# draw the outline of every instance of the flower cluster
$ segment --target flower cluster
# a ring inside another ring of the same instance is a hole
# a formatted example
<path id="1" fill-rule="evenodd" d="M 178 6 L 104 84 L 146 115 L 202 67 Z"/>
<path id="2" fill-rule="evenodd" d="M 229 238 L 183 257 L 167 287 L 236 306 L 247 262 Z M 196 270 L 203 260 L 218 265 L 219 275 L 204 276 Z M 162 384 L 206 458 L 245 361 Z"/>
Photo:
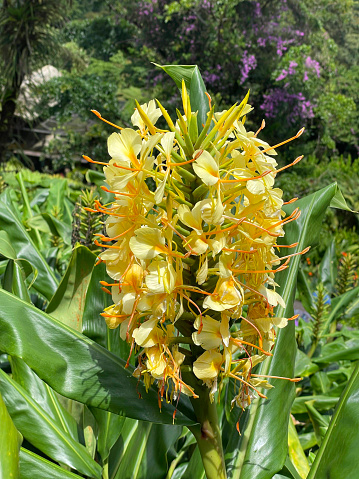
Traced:
<path id="1" fill-rule="evenodd" d="M 100 234 L 96 244 L 106 249 L 99 255 L 114 283 L 101 282 L 112 296 L 113 304 L 102 313 L 109 328 L 120 327 L 121 338 L 131 343 L 131 352 L 138 352 L 135 376 L 143 378 L 147 387 L 156 381 L 161 396 L 177 397 L 181 393 L 197 398 L 196 384 L 204 384 L 210 388 L 211 398 L 225 377 L 236 379 L 237 392 L 233 403 L 245 408 L 256 394 L 263 397 L 258 387 L 271 388 L 266 378 L 252 373 L 253 367 L 270 355 L 275 339 L 274 326 L 283 328 L 289 319 L 274 316 L 273 307 L 285 304 L 276 290 L 275 273 L 286 268 L 291 255 L 279 257 L 277 239 L 284 235 L 283 225 L 298 218 L 299 210 L 284 219 L 282 191 L 274 187 L 276 173 L 275 149 L 257 137 L 264 125 L 255 133 L 245 129 L 245 118 L 252 108 L 247 104 L 248 94 L 241 104 L 232 106 L 229 110 L 215 113 L 209 96 L 210 109 L 205 126 L 198 127 L 197 112 L 191 111 L 190 99 L 183 82 L 182 93 L 184 116 L 177 110 L 178 118 L 174 123 L 161 103 L 153 101 L 137 107 L 131 119 L 135 129 L 116 127 L 121 130 L 108 138 L 109 163 L 103 163 L 107 185 L 103 189 L 114 194 L 114 201 L 106 206 L 97 201 L 95 210 L 108 216 L 105 223 L 107 235 Z M 155 126 L 161 115 L 168 126 L 168 131 Z"/>

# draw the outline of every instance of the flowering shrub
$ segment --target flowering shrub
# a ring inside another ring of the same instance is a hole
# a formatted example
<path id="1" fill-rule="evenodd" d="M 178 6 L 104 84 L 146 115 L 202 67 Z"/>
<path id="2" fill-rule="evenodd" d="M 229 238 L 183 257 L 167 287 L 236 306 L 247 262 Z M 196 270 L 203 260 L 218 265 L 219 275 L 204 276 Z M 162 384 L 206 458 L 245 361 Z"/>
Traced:
<path id="1" fill-rule="evenodd" d="M 100 257 L 114 283 L 101 282 L 114 301 L 103 313 L 109 328 L 120 328 L 121 338 L 131 344 L 131 351 L 139 351 L 135 376 L 143 378 L 148 389 L 155 380 L 161 397 L 178 397 L 180 393 L 198 398 L 192 379 L 185 381 L 181 372 L 191 372 L 210 389 L 210 400 L 225 378 L 235 379 L 238 391 L 232 402 L 244 410 L 255 396 L 265 397 L 257 388 L 272 388 L 265 376 L 254 374 L 252 368 L 271 354 L 275 339 L 274 325 L 282 329 L 291 318 L 275 317 L 273 307 L 285 304 L 276 289 L 275 273 L 287 268 L 291 255 L 279 257 L 277 239 L 284 235 L 283 226 L 299 217 L 298 209 L 284 219 L 282 191 L 274 187 L 276 173 L 275 146 L 271 146 L 257 137 L 265 125 L 264 121 L 256 133 L 245 129 L 245 117 L 252 109 L 246 99 L 226 111 L 216 112 L 211 108 L 202 131 L 198 131 L 197 112 L 192 112 L 188 94 L 183 81 L 182 87 L 183 115 L 177 110 L 178 118 L 175 124 L 162 105 L 153 101 L 137 107 L 131 119 L 135 129 L 119 127 L 121 133 L 114 133 L 108 138 L 109 163 L 102 163 L 108 187 L 102 188 L 116 196 L 109 206 L 96 201 L 96 211 L 109 216 L 105 222 L 107 235 L 100 234 L 96 244 L 105 248 Z M 155 125 L 162 115 L 169 130 L 158 129 Z"/>

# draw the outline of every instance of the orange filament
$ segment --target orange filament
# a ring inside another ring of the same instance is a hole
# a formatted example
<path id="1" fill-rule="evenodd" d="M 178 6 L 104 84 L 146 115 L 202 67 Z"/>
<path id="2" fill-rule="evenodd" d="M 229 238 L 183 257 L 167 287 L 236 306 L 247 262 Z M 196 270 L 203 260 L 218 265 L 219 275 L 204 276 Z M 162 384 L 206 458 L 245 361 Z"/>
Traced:
<path id="1" fill-rule="evenodd" d="M 302 255 L 306 253 L 310 250 L 310 245 L 303 250 L 303 251 L 295 253 L 281 257 L 278 259 L 281 260 L 295 256 L 300 255 Z M 275 263 L 275 262 L 279 260 L 277 260 L 272 260 L 271 263 Z"/>
<path id="2" fill-rule="evenodd" d="M 253 254 L 257 252 L 258 251 L 257 249 L 249 250 L 241 250 L 226 248 L 221 249 L 224 251 L 230 252 L 234 252 L 248 254 Z"/>
<path id="3" fill-rule="evenodd" d="M 259 396 L 260 397 L 266 399 L 268 398 L 263 394 L 259 392 L 259 390 L 243 379 L 230 372 L 229 375 L 231 377 L 242 382 L 248 386 L 249 387 L 256 391 Z"/>
<path id="4" fill-rule="evenodd" d="M 298 133 L 294 136 L 275 145 L 264 150 L 262 150 L 256 153 L 254 156 L 265 153 L 276 148 L 285 144 L 293 140 L 299 138 L 297 137 L 301 136 L 305 129 L 304 126 L 302 129 L 298 131 Z M 281 170 L 277 170 L 277 172 L 279 171 Z"/>
<path id="5" fill-rule="evenodd" d="M 101 186 L 101 188 L 103 191 L 117 195 L 130 196 L 130 197 L 137 196 L 136 194 L 126 193 L 110 190 L 106 187 L 105 186 Z"/>
<path id="6" fill-rule="evenodd" d="M 93 160 L 89 157 L 85 155 L 82 155 L 85 160 L 91 163 L 96 164 L 108 166 L 108 163 L 101 162 Z"/>
<path id="7" fill-rule="evenodd" d="M 118 168 L 134 172 L 137 172 L 141 170 L 137 168 L 126 167 L 121 165 L 116 164 L 118 163 L 113 163 L 113 167 L 114 165 L 117 169 Z"/>
<path id="8" fill-rule="evenodd" d="M 291 382 L 298 382 L 302 380 L 302 378 L 291 378 L 276 376 L 267 375 L 251 374 L 251 376 L 258 377 L 265 377 L 269 378 L 282 379 L 287 380 Z"/>
<path id="9" fill-rule="evenodd" d="M 265 127 L 265 121 L 263 118 L 261 126 L 257 131 L 254 136 L 256 138 L 260 131 L 264 129 Z"/>
<path id="10" fill-rule="evenodd" d="M 261 348 L 263 344 L 262 341 L 262 336 L 258 328 L 250 321 L 242 316 L 240 318 L 245 321 L 253 327 L 257 332 L 259 336 L 258 341 L 259 341 L 259 345 Z"/>
<path id="11" fill-rule="evenodd" d="M 276 248 L 292 248 L 298 246 L 299 243 L 297 242 L 295 243 L 294 243 L 290 245 L 275 245 Z"/>
<path id="12" fill-rule="evenodd" d="M 97 111 L 92 109 L 91 112 L 93 113 L 100 119 L 106 123 L 118 129 L 123 130 L 124 128 L 114 124 L 103 118 L 99 112 Z"/>
<path id="13" fill-rule="evenodd" d="M 264 173 L 258 176 L 247 178 L 235 179 L 231 180 L 227 180 L 219 178 L 219 182 L 224 183 L 231 183 L 242 182 L 246 182 L 250 180 L 254 180 L 262 178 L 267 175 L 271 173 L 275 173 L 274 171 L 270 170 L 266 170 Z M 229 174 L 227 173 L 225 177 Z"/>
<path id="14" fill-rule="evenodd" d="M 264 354 L 268 356 L 272 356 L 272 354 L 266 351 L 260 347 L 248 342 L 238 339 L 236 339 L 232 338 L 231 340 L 236 344 L 238 345 L 245 344 L 252 347 L 257 349 L 261 351 Z"/>
<path id="15" fill-rule="evenodd" d="M 209 92 L 205 92 L 206 97 L 207 96 L 209 103 L 209 109 L 211 110 L 212 101 L 211 96 L 207 93 Z"/>
<path id="16" fill-rule="evenodd" d="M 290 167 L 295 165 L 295 164 L 299 163 L 304 156 L 305 155 L 300 155 L 302 156 L 297 157 L 293 162 L 277 170 L 276 169 L 276 173 L 278 173 Z"/>
<path id="17" fill-rule="evenodd" d="M 294 197 L 296 198 L 293 198 L 290 200 L 286 202 L 283 202 L 283 205 L 290 204 L 291 204 L 297 201 L 298 199 L 298 197 Z"/>
<path id="18" fill-rule="evenodd" d="M 110 295 L 112 295 L 112 294 L 107 288 L 103 287 L 100 288 L 105 292 Z"/>

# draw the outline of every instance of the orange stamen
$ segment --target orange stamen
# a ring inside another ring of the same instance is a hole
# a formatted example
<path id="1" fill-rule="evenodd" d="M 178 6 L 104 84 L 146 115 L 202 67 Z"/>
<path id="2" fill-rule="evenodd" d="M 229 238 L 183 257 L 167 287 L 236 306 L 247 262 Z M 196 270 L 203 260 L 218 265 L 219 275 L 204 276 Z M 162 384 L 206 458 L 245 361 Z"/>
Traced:
<path id="1" fill-rule="evenodd" d="M 295 165 L 295 164 L 299 163 L 304 156 L 305 155 L 300 155 L 302 156 L 297 157 L 293 162 L 277 170 L 276 169 L 276 173 L 278 173 L 290 167 Z"/>
<path id="2" fill-rule="evenodd" d="M 298 197 L 295 197 L 288 201 L 283 203 L 283 205 L 291 204 L 298 200 Z"/>
<path id="3" fill-rule="evenodd" d="M 294 136 L 288 139 L 273 146 L 261 151 L 256 153 L 254 156 L 265 153 L 276 148 L 285 144 L 293 140 L 299 138 L 297 137 L 301 136 L 305 129 L 304 126 L 302 129 L 298 131 L 298 133 Z M 281 170 L 276 170 L 279 171 Z"/>
<path id="4" fill-rule="evenodd" d="M 219 182 L 224 183 L 231 183 L 242 182 L 246 182 L 250 180 L 254 180 L 262 178 L 267 175 L 271 173 L 275 173 L 274 171 L 268 170 L 262 174 L 258 176 L 247 178 L 235 179 L 231 180 L 219 179 Z M 229 174 L 227 173 L 225 177 Z"/>
<path id="5" fill-rule="evenodd" d="M 291 382 L 298 382 L 302 380 L 302 378 L 290 378 L 277 376 L 265 375 L 255 374 L 251 374 L 251 376 L 258 377 L 265 377 L 269 378 L 282 379 L 287 380 Z"/>
<path id="6" fill-rule="evenodd" d="M 89 157 L 85 155 L 82 155 L 85 160 L 91 163 L 96 164 L 108 166 L 108 163 L 101 162 L 93 160 Z"/>
<path id="7" fill-rule="evenodd" d="M 103 118 L 99 112 L 95 110 L 91 110 L 92 114 L 93 113 L 100 119 L 106 123 L 118 129 L 123 130 L 124 128 L 114 124 Z"/>

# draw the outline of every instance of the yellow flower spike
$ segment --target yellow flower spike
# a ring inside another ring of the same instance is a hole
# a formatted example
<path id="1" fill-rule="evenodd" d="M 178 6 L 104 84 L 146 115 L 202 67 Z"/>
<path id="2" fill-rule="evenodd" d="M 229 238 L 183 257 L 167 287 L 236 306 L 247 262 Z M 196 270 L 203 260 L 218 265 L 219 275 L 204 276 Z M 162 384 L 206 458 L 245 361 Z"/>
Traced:
<path id="1" fill-rule="evenodd" d="M 109 215 L 105 222 L 106 234 L 99 234 L 96 243 L 105 249 L 100 256 L 112 281 L 101 285 L 112 296 L 114 304 L 102 313 L 110 328 L 120 327 L 120 337 L 140 349 L 135 375 L 144 379 L 147 389 L 154 381 L 159 389 L 159 401 L 174 398 L 183 392 L 197 398 L 196 392 L 182 380 L 181 370 L 192 370 L 194 375 L 208 386 L 211 400 L 229 376 L 237 381 L 238 393 L 233 403 L 245 408 L 259 394 L 258 387 L 270 388 L 267 378 L 251 375 L 252 367 L 270 355 L 275 339 L 275 328 L 284 327 L 289 319 L 274 316 L 273 307 L 285 304 L 276 289 L 275 273 L 287 268 L 292 256 L 305 253 L 307 249 L 280 258 L 274 249 L 288 246 L 276 244 L 277 238 L 284 235 L 283 226 L 299 217 L 299 210 L 284 218 L 282 191 L 274 187 L 275 175 L 287 167 L 276 169 L 275 149 L 302 134 L 302 129 L 293 137 L 272 147 L 258 137 L 265 123 L 256 131 L 246 131 L 243 117 L 251 111 L 247 96 L 240 105 L 234 105 L 227 111 L 215 114 L 212 106 L 203 129 L 198 136 L 197 113 L 192 113 L 187 89 L 182 82 L 183 117 L 179 112 L 176 126 L 159 101 L 138 105 L 132 117 L 135 129 L 125 128 L 109 137 L 108 145 L 110 162 L 97 162 L 103 165 L 107 184 L 101 189 L 114 195 L 113 201 L 105 206 L 98 201 L 89 211 Z M 154 125 L 162 113 L 170 131 L 159 130 Z M 187 352 L 179 347 L 182 341 L 192 350 Z M 246 319 L 241 316 L 243 305 L 247 305 Z M 237 360 L 238 354 L 246 354 L 246 359 Z M 289 166 L 297 163 L 303 157 L 298 157 Z"/>

